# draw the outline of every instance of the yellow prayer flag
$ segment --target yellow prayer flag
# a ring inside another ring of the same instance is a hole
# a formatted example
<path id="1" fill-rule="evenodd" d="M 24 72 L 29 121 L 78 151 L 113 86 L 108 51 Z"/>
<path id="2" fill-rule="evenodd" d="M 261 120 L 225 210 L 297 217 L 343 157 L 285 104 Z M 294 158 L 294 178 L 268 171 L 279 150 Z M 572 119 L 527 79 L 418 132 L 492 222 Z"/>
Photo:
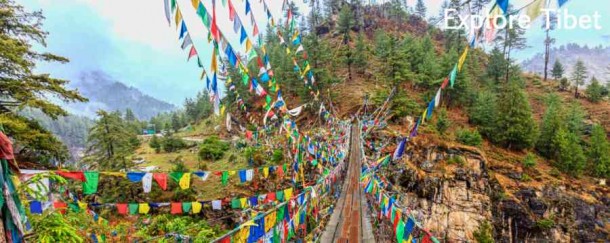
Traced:
<path id="1" fill-rule="evenodd" d="M 526 12 L 527 15 L 530 19 L 530 21 L 534 21 L 541 13 L 541 9 L 544 8 L 544 7 L 546 0 L 536 0 L 533 2 L 527 7 Z"/>
<path id="2" fill-rule="evenodd" d="M 284 192 L 285 199 L 288 200 L 291 198 L 293 193 L 293 189 L 291 188 L 287 188 L 289 189 L 285 189 Z"/>
<path id="3" fill-rule="evenodd" d="M 231 175 L 235 175 L 236 173 L 236 171 L 232 170 L 233 171 L 228 171 L 228 174 Z"/>
<path id="4" fill-rule="evenodd" d="M 218 68 L 217 70 L 217 53 L 216 48 L 213 48 L 212 58 L 211 65 L 211 71 L 213 72 L 217 72 Z"/>
<path id="5" fill-rule="evenodd" d="M 122 172 L 100 172 L 101 175 L 114 176 L 116 176 L 126 178 L 126 173 Z"/>
<path id="6" fill-rule="evenodd" d="M 224 116 L 225 108 L 225 107 L 223 104 L 220 109 L 220 115 L 223 116 Z"/>
<path id="7" fill-rule="evenodd" d="M 79 208 L 83 209 L 87 209 L 88 204 L 85 202 L 80 202 L 79 200 L 78 204 Z"/>
<path id="8" fill-rule="evenodd" d="M 410 233 L 409 236 L 407 240 L 405 241 L 403 238 L 403 242 L 407 243 L 411 243 L 412 241 L 412 236 Z"/>
<path id="9" fill-rule="evenodd" d="M 232 237 L 232 241 L 235 242 L 247 242 L 248 238 L 250 234 L 250 227 L 244 226 Z M 246 224 L 248 223 L 247 221 Z"/>
<path id="10" fill-rule="evenodd" d="M 201 209 L 202 209 L 202 204 L 199 202 L 192 202 L 192 212 L 195 214 L 200 213 Z"/>
<path id="11" fill-rule="evenodd" d="M 140 214 L 147 214 L 149 212 L 150 208 L 149 204 L 147 203 L 140 203 L 138 209 Z"/>
<path id="12" fill-rule="evenodd" d="M 182 20 L 182 18 L 181 12 L 178 6 L 176 9 L 175 21 L 176 29 L 178 29 L 180 25 L 180 21 Z"/>
<path id="13" fill-rule="evenodd" d="M 289 54 L 292 52 L 290 50 L 287 46 L 286 48 L 286 53 Z"/>
<path id="14" fill-rule="evenodd" d="M 458 66 L 458 71 L 461 71 L 464 61 L 465 62 L 469 48 L 469 46 L 466 46 L 466 48 L 463 53 L 459 59 Z"/>
<path id="15" fill-rule="evenodd" d="M 426 108 L 423 113 L 421 117 L 421 124 L 424 124 L 425 122 L 426 116 L 427 118 L 428 109 Z"/>
<path id="16" fill-rule="evenodd" d="M 252 47 L 252 44 L 249 38 L 248 39 L 247 37 L 245 46 L 246 50 L 246 53 L 248 53 Z"/>
<path id="17" fill-rule="evenodd" d="M 248 204 L 247 206 L 247 198 L 240 198 L 239 201 L 240 199 L 240 204 L 241 208 L 247 208 Z"/>
<path id="18" fill-rule="evenodd" d="M 268 177 L 269 173 L 269 167 L 264 167 L 263 170 L 263 177 L 266 178 Z"/>
<path id="19" fill-rule="evenodd" d="M 191 0 L 191 1 L 193 8 L 197 9 L 198 7 L 199 0 Z"/>
<path id="20" fill-rule="evenodd" d="M 182 177 L 180 178 L 179 185 L 181 189 L 188 189 L 190 186 L 191 173 L 184 173 Z"/>
<path id="21" fill-rule="evenodd" d="M 305 76 L 305 74 L 310 70 L 310 66 L 308 63 L 307 65 L 303 71 L 301 75 L 304 76 Z"/>
<path id="22" fill-rule="evenodd" d="M 276 223 L 276 219 L 277 215 L 276 211 L 273 211 L 273 212 L 266 215 L 264 220 L 265 224 L 265 232 L 269 232 L 274 226 L 275 228 Z"/>

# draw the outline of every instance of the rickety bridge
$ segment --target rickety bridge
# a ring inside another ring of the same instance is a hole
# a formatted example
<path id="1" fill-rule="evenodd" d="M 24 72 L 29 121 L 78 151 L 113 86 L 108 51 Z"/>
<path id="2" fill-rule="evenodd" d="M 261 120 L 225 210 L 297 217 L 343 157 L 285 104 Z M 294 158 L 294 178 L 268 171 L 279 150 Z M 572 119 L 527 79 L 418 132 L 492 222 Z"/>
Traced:
<path id="1" fill-rule="evenodd" d="M 353 124 L 351 132 L 351 136 L 348 169 L 347 174 L 343 183 L 340 197 L 322 236 L 321 242 L 375 242 L 373 235 L 372 227 L 368 217 L 366 203 L 364 194 L 359 182 L 361 172 L 362 158 L 360 128 L 357 124 Z"/>

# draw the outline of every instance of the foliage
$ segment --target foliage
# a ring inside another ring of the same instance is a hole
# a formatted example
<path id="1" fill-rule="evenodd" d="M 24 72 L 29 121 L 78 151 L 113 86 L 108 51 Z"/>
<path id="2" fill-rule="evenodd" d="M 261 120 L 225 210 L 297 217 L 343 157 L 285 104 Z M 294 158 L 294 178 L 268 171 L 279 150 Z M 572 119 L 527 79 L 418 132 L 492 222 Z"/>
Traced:
<path id="1" fill-rule="evenodd" d="M 473 235 L 477 242 L 482 243 L 491 243 L 495 242 L 493 236 L 493 229 L 490 223 L 486 221 L 481 224 L 480 224 L 478 229 L 473 233 Z"/>
<path id="2" fill-rule="evenodd" d="M 472 106 L 468 109 L 469 121 L 472 124 L 477 125 L 482 135 L 483 135 L 492 141 L 494 141 L 493 134 L 496 132 L 495 129 L 498 117 L 497 102 L 497 98 L 496 94 L 490 91 L 481 91 L 477 96 Z"/>
<path id="3" fill-rule="evenodd" d="M 501 94 L 498 100 L 498 118 L 494 136 L 499 144 L 511 149 L 522 149 L 534 147 L 538 133 L 538 127 L 534 120 L 531 108 L 525 92 L 521 88 L 514 84 L 509 84 Z"/>
<path id="4" fill-rule="evenodd" d="M 263 150 L 258 147 L 255 147 L 251 146 L 246 148 L 245 148 L 243 152 L 244 157 L 248 160 L 250 165 L 254 165 L 259 166 L 265 163 L 265 161 L 266 155 L 265 155 Z"/>
<path id="5" fill-rule="evenodd" d="M 149 146 L 154 149 L 156 153 L 159 153 L 161 150 L 161 143 L 159 138 L 155 135 L 153 135 L 149 143 Z"/>
<path id="6" fill-rule="evenodd" d="M 579 58 L 575 65 L 571 76 L 573 84 L 575 88 L 575 97 L 579 98 L 578 97 L 578 89 L 580 85 L 583 85 L 587 77 L 587 69 L 584 64 L 584 62 L 580 59 Z"/>
<path id="7" fill-rule="evenodd" d="M 415 8 L 415 13 L 422 18 L 425 18 L 426 14 L 426 7 L 423 1 L 424 0 L 417 0 L 417 2 Z"/>
<path id="8" fill-rule="evenodd" d="M 569 80 L 565 77 L 564 77 L 560 79 L 560 82 L 559 87 L 561 91 L 564 91 L 568 89 L 569 85 Z"/>
<path id="9" fill-rule="evenodd" d="M 360 72 L 364 72 L 368 62 L 367 59 L 369 55 L 368 51 L 368 47 L 364 40 L 365 36 L 361 33 L 357 36 L 355 44 L 355 49 L 353 55 L 352 55 L 354 67 Z"/>
<path id="10" fill-rule="evenodd" d="M 464 158 L 461 156 L 455 155 L 457 156 L 451 156 L 447 161 L 448 164 L 456 164 L 460 166 L 463 166 L 465 163 Z"/>
<path id="11" fill-rule="evenodd" d="M 451 123 L 448 117 L 447 118 L 447 113 L 446 109 L 441 109 L 439 113 L 439 115 L 436 122 L 436 130 L 441 134 L 439 135 L 444 135 L 448 128 L 450 127 Z"/>
<path id="12" fill-rule="evenodd" d="M 532 153 L 528 153 L 525 158 L 523 162 L 523 166 L 526 168 L 530 168 L 535 167 L 537 163 L 536 160 L 536 156 Z"/>
<path id="13" fill-rule="evenodd" d="M 187 146 L 186 142 L 182 139 L 177 137 L 171 136 L 166 136 L 161 139 L 161 147 L 164 151 L 168 153 L 175 152 L 182 149 L 186 148 Z"/>
<path id="14" fill-rule="evenodd" d="M 589 101 L 596 103 L 597 103 L 602 100 L 603 96 L 604 88 L 594 76 L 591 80 L 591 82 L 587 87 L 585 92 Z"/>
<path id="15" fill-rule="evenodd" d="M 281 163 L 284 159 L 283 151 L 280 149 L 276 149 L 272 151 L 274 152 L 273 153 L 271 157 L 271 161 L 276 164 L 277 164 Z"/>
<path id="16" fill-rule="evenodd" d="M 557 147 L 556 155 L 554 156 L 556 159 L 557 167 L 561 170 L 571 175 L 576 176 L 581 174 L 586 164 L 586 158 L 584 154 L 583 150 L 580 144 L 580 138 L 574 133 L 567 130 L 568 129 L 560 128 L 554 138 L 553 142 Z"/>
<path id="17" fill-rule="evenodd" d="M 598 124 L 595 124 L 592 129 L 591 137 L 589 141 L 589 145 L 587 151 L 588 159 L 590 164 L 589 168 L 593 168 L 593 174 L 600 177 L 610 178 L 610 143 L 606 137 L 606 132 L 602 126 Z"/>
<path id="18" fill-rule="evenodd" d="M 456 140 L 461 143 L 466 145 L 473 146 L 478 146 L 482 144 L 482 140 L 483 140 L 481 136 L 477 130 L 473 130 L 473 131 L 466 129 L 461 129 L 457 131 L 456 132 Z"/>
<path id="19" fill-rule="evenodd" d="M 205 220 L 198 217 L 168 215 L 170 214 L 165 214 L 161 215 L 158 215 L 152 218 L 149 224 L 140 225 L 135 235 L 143 240 L 148 240 L 156 235 L 162 235 L 166 233 L 173 233 L 187 235 L 193 237 L 194 242 L 210 242 L 221 235 L 222 231 L 217 227 L 210 226 Z"/>
<path id="20" fill-rule="evenodd" d="M 553 228 L 555 225 L 555 223 L 553 219 L 549 218 L 545 218 L 545 219 L 538 220 L 536 223 L 536 226 L 541 229 L 546 230 Z"/>
<path id="21" fill-rule="evenodd" d="M 212 136 L 207 138 L 206 138 L 200 146 L 199 157 L 203 159 L 216 160 L 221 159 L 224 155 L 225 151 L 229 150 L 229 143 L 222 141 L 216 136 Z"/>
<path id="22" fill-rule="evenodd" d="M 564 120 L 562 116 L 563 112 L 561 105 L 561 101 L 559 97 L 555 94 L 550 94 L 547 99 L 547 108 L 543 116 L 542 124 L 540 126 L 540 135 L 537 142 L 536 147 L 540 154 L 550 159 L 554 151 L 556 151 L 556 147 L 552 140 L 559 129 L 565 126 Z"/>
<path id="23" fill-rule="evenodd" d="M 45 189 L 46 185 L 45 185 L 43 180 L 48 180 L 53 181 L 54 184 L 59 185 L 65 185 L 67 182 L 67 180 L 61 176 L 57 175 L 53 172 L 46 173 L 42 173 L 36 174 L 19 185 L 17 192 L 20 196 L 20 198 L 24 198 L 31 197 L 38 201 L 48 201 L 49 192 Z M 31 188 L 34 187 L 35 189 Z"/>
<path id="24" fill-rule="evenodd" d="M 563 66 L 559 60 L 557 59 L 556 59 L 552 69 L 551 72 L 554 79 L 559 80 L 563 77 L 565 71 Z"/>
<path id="25" fill-rule="evenodd" d="M 49 243 L 58 242 L 68 242 L 72 243 L 79 242 L 84 242 L 84 239 L 80 236 L 75 224 L 74 224 L 67 219 L 68 215 L 64 216 L 58 212 L 52 211 L 40 216 L 31 217 L 32 221 L 32 226 L 35 230 L 33 242 Z"/>
<path id="26" fill-rule="evenodd" d="M 132 131 L 128 130 L 122 118 L 118 112 L 108 113 L 104 111 L 97 111 L 98 119 L 95 124 L 91 129 L 87 141 L 87 148 L 84 162 L 92 168 L 112 170 L 117 170 L 122 169 L 127 170 L 130 166 L 130 162 L 126 158 L 135 151 L 135 147 L 130 143 L 130 139 L 136 136 Z"/>

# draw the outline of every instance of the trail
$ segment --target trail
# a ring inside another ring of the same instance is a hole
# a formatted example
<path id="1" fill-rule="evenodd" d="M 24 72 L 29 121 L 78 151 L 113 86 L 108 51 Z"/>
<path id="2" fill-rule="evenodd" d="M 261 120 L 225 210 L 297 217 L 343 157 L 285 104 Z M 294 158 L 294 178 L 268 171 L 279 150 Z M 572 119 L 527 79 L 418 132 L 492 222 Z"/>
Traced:
<path id="1" fill-rule="evenodd" d="M 365 198 L 362 189 L 360 187 L 359 180 L 361 172 L 362 156 L 360 147 L 361 143 L 360 138 L 360 130 L 358 125 L 352 125 L 349 157 L 348 170 L 346 178 L 342 186 L 341 194 L 333 213 L 322 237 L 321 242 L 375 242 L 373 237 L 372 228 L 367 216 L 367 211 Z"/>

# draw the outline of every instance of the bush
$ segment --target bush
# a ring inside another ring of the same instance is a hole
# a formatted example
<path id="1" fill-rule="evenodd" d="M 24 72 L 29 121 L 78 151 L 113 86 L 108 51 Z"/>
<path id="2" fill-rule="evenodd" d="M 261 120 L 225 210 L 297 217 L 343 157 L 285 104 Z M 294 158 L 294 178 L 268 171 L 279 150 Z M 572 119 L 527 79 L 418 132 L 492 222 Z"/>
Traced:
<path id="1" fill-rule="evenodd" d="M 221 140 L 215 136 L 207 137 L 200 146 L 200 149 L 198 153 L 199 157 L 202 159 L 217 160 L 223 158 L 224 154 L 230 147 L 229 143 L 225 142 Z"/>
<path id="2" fill-rule="evenodd" d="M 531 153 L 528 153 L 525 158 L 523 162 L 523 166 L 526 168 L 530 168 L 536 166 L 536 164 L 537 164 L 535 155 Z"/>
<path id="3" fill-rule="evenodd" d="M 280 149 L 275 149 L 273 152 L 272 156 L 271 161 L 276 164 L 281 163 L 284 159 L 283 151 Z"/>
<path id="4" fill-rule="evenodd" d="M 161 150 L 161 146 L 160 139 L 155 135 L 153 135 L 153 136 L 149 143 L 149 146 L 154 149 L 156 153 L 159 153 Z"/>
<path id="5" fill-rule="evenodd" d="M 162 139 L 161 144 L 161 146 L 165 152 L 174 152 L 187 147 L 187 144 L 180 138 L 178 138 L 171 136 Z"/>
<path id="6" fill-rule="evenodd" d="M 265 157 L 266 157 L 264 153 L 260 148 L 254 147 L 247 147 L 244 151 L 244 156 L 251 166 L 258 166 L 263 165 L 265 161 Z"/>
<path id="7" fill-rule="evenodd" d="M 457 141 L 463 144 L 471 146 L 480 146 L 483 140 L 481 136 L 477 130 L 475 130 L 471 131 L 467 129 L 461 129 L 456 132 L 456 137 Z"/>
<path id="8" fill-rule="evenodd" d="M 494 242 L 493 235 L 493 230 L 491 226 L 488 222 L 483 222 L 479 227 L 473 234 L 473 235 L 477 242 L 482 243 L 492 243 Z"/>
<path id="9" fill-rule="evenodd" d="M 448 164 L 456 164 L 460 166 L 463 166 L 465 163 L 464 159 L 460 156 L 454 156 L 450 157 L 447 161 Z"/>
<path id="10" fill-rule="evenodd" d="M 555 223 L 553 219 L 541 219 L 536 222 L 536 226 L 541 229 L 545 230 L 552 229 L 550 228 L 554 227 Z"/>

